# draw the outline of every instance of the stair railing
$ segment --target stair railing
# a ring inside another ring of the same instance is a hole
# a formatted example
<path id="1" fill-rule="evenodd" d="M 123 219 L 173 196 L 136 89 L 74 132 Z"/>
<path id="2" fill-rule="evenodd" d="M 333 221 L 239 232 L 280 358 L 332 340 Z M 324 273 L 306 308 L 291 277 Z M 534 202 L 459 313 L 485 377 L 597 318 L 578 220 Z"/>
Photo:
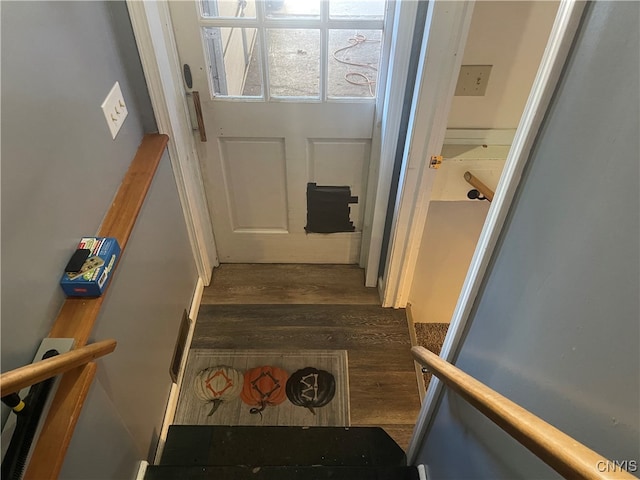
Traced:
<path id="1" fill-rule="evenodd" d="M 83 365 L 114 351 L 117 343 L 114 339 L 110 339 L 81 347 L 77 349 L 18 368 L 0 375 L 0 397 L 4 397 L 40 382 Z"/>
<path id="2" fill-rule="evenodd" d="M 464 175 L 464 179 L 477 190 L 476 194 L 482 195 L 482 197 L 474 197 L 476 198 L 485 199 L 492 203 L 495 192 L 492 190 L 474 175 L 467 171 L 465 171 Z M 468 198 L 473 198 L 472 196 Z"/>
<path id="3" fill-rule="evenodd" d="M 638 479 L 611 461 L 602 456 L 482 383 L 430 351 L 422 347 L 414 347 L 410 350 L 416 361 L 464 399 L 514 438 L 562 476 L 571 479 Z M 602 472 L 603 466 L 617 466 L 612 471 Z"/>

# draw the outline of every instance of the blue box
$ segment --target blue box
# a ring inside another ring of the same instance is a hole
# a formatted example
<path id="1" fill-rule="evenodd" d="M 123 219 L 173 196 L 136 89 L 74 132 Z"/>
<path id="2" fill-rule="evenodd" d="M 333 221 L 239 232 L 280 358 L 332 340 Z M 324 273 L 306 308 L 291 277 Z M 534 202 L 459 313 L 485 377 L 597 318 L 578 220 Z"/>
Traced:
<path id="1" fill-rule="evenodd" d="M 77 273 L 64 273 L 60 281 L 61 287 L 66 295 L 72 297 L 97 297 L 101 295 L 106 288 L 109 282 L 116 264 L 121 252 L 120 246 L 115 238 L 105 237 L 85 237 L 80 240 L 77 249 L 89 249 L 91 253 L 83 265 L 81 271 Z"/>

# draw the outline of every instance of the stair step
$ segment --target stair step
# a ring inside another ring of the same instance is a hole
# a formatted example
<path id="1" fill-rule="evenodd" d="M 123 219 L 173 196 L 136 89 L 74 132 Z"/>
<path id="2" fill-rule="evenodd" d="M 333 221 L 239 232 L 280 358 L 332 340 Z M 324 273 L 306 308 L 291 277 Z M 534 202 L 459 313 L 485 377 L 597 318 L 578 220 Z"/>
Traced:
<path id="1" fill-rule="evenodd" d="M 172 425 L 169 430 L 160 465 L 241 466 L 263 467 L 263 466 L 406 466 L 406 457 L 404 452 L 381 427 L 302 427 L 208 426 Z"/>
<path id="2" fill-rule="evenodd" d="M 348 467 L 340 466 L 268 466 L 264 467 L 230 466 L 188 466 L 159 465 L 147 467 L 144 480 L 211 480 L 215 479 L 234 480 L 294 480 L 304 479 L 323 480 L 327 479 L 336 480 L 419 480 L 419 475 L 416 467 L 376 467 L 352 466 Z"/>

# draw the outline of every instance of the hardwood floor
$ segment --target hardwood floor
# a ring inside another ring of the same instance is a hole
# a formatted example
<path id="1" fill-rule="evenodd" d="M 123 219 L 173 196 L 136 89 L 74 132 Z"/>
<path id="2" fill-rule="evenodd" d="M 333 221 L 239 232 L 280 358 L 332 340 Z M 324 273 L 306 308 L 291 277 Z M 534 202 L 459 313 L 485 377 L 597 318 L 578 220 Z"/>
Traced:
<path id="1" fill-rule="evenodd" d="M 212 284 L 204 290 L 202 304 L 357 304 L 380 305 L 377 289 L 364 287 L 364 271 L 355 265 L 257 264 L 225 264 L 214 270 Z"/>
<path id="2" fill-rule="evenodd" d="M 379 304 L 377 289 L 365 289 L 363 271 L 355 266 L 337 265 L 248 265 L 226 264 L 214 271 L 212 284 L 206 288 L 192 346 L 196 348 L 289 348 L 344 349 L 348 351 L 351 410 L 351 425 L 356 426 L 382 426 L 403 448 L 407 446 L 421 405 L 414 367 L 410 352 L 411 343 L 404 310 L 383 309 Z"/>

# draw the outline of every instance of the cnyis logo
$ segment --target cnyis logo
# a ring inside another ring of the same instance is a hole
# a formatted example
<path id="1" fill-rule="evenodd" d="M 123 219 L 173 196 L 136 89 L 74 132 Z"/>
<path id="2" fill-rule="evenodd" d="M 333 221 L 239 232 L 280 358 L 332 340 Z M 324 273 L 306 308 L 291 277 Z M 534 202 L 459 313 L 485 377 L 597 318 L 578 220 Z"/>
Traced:
<path id="1" fill-rule="evenodd" d="M 625 471 L 630 472 L 638 472 L 638 464 L 637 460 L 602 460 L 597 462 L 596 467 L 599 472 L 608 472 L 608 473 Z"/>

